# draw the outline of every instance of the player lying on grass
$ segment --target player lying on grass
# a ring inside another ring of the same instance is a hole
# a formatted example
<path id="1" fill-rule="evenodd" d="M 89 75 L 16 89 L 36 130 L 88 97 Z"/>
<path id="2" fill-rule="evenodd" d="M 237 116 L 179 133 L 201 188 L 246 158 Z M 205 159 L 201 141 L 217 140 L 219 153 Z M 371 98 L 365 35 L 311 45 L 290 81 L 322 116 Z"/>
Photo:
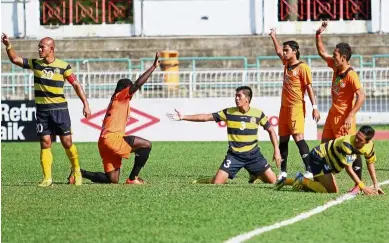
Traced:
<path id="1" fill-rule="evenodd" d="M 193 183 L 214 184 L 224 184 L 228 179 L 233 179 L 240 169 L 243 167 L 250 173 L 250 180 L 251 182 L 258 178 L 264 182 L 274 184 L 276 181 L 276 176 L 267 161 L 262 154 L 258 146 L 258 127 L 261 126 L 268 132 L 274 148 L 274 153 L 273 158 L 276 162 L 278 169 L 281 162 L 281 158 L 276 133 L 268 121 L 268 119 L 262 111 L 258 109 L 250 107 L 250 103 L 252 98 L 252 91 L 250 87 L 246 86 L 241 86 L 236 89 L 235 99 L 236 107 L 227 108 L 216 113 L 208 114 L 184 115 L 176 110 L 176 114 L 166 114 L 171 120 L 180 121 L 185 121 L 202 122 L 211 121 L 218 122 L 222 121 L 226 122 L 228 135 L 229 147 L 225 158 L 215 176 L 211 178 L 198 179 Z"/>
<path id="2" fill-rule="evenodd" d="M 148 159 L 151 148 L 151 142 L 142 138 L 135 136 L 125 136 L 125 127 L 130 116 L 130 101 L 135 93 L 148 79 L 159 64 L 158 60 L 159 56 L 157 51 L 153 65 L 143 74 L 138 78 L 134 84 L 128 79 L 122 79 L 118 81 L 115 91 L 111 98 L 103 123 L 102 129 L 98 143 L 98 147 L 103 163 L 105 173 L 99 172 L 90 172 L 85 170 L 81 170 L 82 176 L 96 183 L 119 183 L 120 170 L 122 162 L 122 158 L 128 159 L 131 152 L 135 152 L 135 160 L 133 168 L 125 184 L 144 184 L 144 181 L 137 176 Z"/>
<path id="3" fill-rule="evenodd" d="M 314 181 L 303 177 L 302 173 L 298 173 L 295 179 L 290 178 L 286 178 L 276 183 L 275 189 L 279 190 L 285 185 L 293 185 L 293 190 L 300 190 L 327 193 L 337 193 L 339 190 L 333 175 L 338 173 L 344 168 L 353 181 L 357 184 L 362 191 L 367 195 L 384 194 L 383 190 L 379 186 L 377 181 L 374 163 L 376 161 L 376 157 L 373 142 L 371 141 L 374 136 L 375 132 L 373 128 L 369 126 L 362 126 L 359 130 L 356 135 L 348 135 L 340 137 L 322 144 L 312 149 L 309 155 L 310 163 L 314 177 Z M 357 156 L 358 155 L 364 155 L 370 176 L 373 182 L 373 188 L 367 187 L 364 184 L 353 170 L 352 165 Z"/>

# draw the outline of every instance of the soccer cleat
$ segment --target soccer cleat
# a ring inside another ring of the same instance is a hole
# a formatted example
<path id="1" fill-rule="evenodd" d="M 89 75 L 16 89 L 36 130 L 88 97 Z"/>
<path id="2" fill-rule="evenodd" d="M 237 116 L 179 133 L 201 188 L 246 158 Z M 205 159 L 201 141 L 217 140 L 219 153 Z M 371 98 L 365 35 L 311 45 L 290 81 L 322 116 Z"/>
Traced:
<path id="1" fill-rule="evenodd" d="M 304 175 L 302 173 L 298 172 L 296 175 L 295 182 L 294 180 L 293 187 L 292 185 L 294 191 L 301 191 L 303 188 L 303 183 Z"/>
<path id="2" fill-rule="evenodd" d="M 42 182 L 41 182 L 37 185 L 40 187 L 49 187 L 53 185 L 52 179 L 51 178 L 49 179 L 43 179 Z"/>
<path id="3" fill-rule="evenodd" d="M 75 171 L 74 174 L 74 185 L 78 186 L 82 185 L 82 178 L 81 171 L 79 170 L 77 171 Z"/>
<path id="4" fill-rule="evenodd" d="M 348 191 L 348 193 L 352 194 L 356 194 L 355 195 L 360 193 L 360 189 L 358 185 L 356 185 Z"/>
<path id="5" fill-rule="evenodd" d="M 307 171 L 306 171 L 303 176 L 308 179 L 313 179 L 313 174 L 311 172 Z"/>
<path id="6" fill-rule="evenodd" d="M 274 189 L 275 190 L 280 190 L 285 184 L 286 177 L 281 177 L 281 179 L 278 179 L 275 184 Z"/>
<path id="7" fill-rule="evenodd" d="M 145 184 L 144 180 L 137 176 L 134 180 L 129 180 L 131 179 L 127 178 L 125 184 L 139 184 L 137 185 Z"/>
<path id="8" fill-rule="evenodd" d="M 67 180 L 68 180 L 67 184 L 75 184 L 75 178 L 73 170 L 70 171 L 72 172 L 70 172 L 68 177 Z"/>

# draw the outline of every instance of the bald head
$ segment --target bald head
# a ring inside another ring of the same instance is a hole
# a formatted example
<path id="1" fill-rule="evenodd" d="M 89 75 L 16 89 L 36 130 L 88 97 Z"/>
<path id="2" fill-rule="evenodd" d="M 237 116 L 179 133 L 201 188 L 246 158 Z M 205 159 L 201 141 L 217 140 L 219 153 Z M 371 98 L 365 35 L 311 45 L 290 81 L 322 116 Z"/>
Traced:
<path id="1" fill-rule="evenodd" d="M 50 37 L 46 37 L 40 40 L 40 44 L 41 44 L 51 47 L 55 48 L 55 44 L 54 40 Z"/>

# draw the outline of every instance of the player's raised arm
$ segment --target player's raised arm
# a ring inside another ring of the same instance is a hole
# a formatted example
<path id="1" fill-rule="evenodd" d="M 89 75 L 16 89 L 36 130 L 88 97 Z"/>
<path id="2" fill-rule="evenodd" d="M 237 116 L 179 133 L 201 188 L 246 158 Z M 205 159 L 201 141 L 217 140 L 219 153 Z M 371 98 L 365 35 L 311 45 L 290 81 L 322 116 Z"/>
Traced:
<path id="1" fill-rule="evenodd" d="M 155 59 L 152 66 L 138 78 L 135 82 L 131 87 L 129 91 L 131 95 L 135 93 L 149 78 L 153 72 L 159 65 L 159 60 L 158 62 L 159 56 L 159 52 L 156 52 L 155 57 Z"/>
<path id="2" fill-rule="evenodd" d="M 1 39 L 2 43 L 6 46 L 6 51 L 9 59 L 12 63 L 21 67 L 23 67 L 23 58 L 18 56 L 15 51 L 12 47 L 12 46 L 7 34 L 3 33 L 2 34 Z"/>
<path id="3" fill-rule="evenodd" d="M 270 33 L 268 34 L 271 36 L 274 46 L 276 54 L 278 55 L 281 60 L 282 62 L 283 60 L 283 52 L 282 48 L 278 42 L 276 38 L 276 29 L 274 28 L 272 28 Z"/>
<path id="4" fill-rule="evenodd" d="M 175 121 L 185 121 L 200 122 L 215 121 L 213 114 L 202 114 L 188 115 L 184 115 L 176 109 L 175 110 L 176 113 L 168 113 L 166 114 L 169 119 Z"/>
<path id="5" fill-rule="evenodd" d="M 322 41 L 321 34 L 326 28 L 328 24 L 327 21 L 323 21 L 320 27 L 317 29 L 316 34 L 316 46 L 318 53 L 322 58 L 324 60 L 327 62 L 328 58 L 332 58 L 331 57 L 325 50 L 325 49 L 324 45 Z"/>

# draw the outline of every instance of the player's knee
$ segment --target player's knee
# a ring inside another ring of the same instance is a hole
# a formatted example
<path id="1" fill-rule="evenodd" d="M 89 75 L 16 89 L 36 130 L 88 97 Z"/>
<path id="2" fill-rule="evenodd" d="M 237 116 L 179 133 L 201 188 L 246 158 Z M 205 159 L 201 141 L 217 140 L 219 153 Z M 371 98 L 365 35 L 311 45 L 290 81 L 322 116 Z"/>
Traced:
<path id="1" fill-rule="evenodd" d="M 145 148 L 149 148 L 151 151 L 152 145 L 152 143 L 150 141 L 146 140 L 145 141 Z"/>
<path id="2" fill-rule="evenodd" d="M 50 138 L 45 137 L 41 137 L 40 141 L 41 149 L 46 149 L 51 147 L 51 138 L 49 137 Z"/>

